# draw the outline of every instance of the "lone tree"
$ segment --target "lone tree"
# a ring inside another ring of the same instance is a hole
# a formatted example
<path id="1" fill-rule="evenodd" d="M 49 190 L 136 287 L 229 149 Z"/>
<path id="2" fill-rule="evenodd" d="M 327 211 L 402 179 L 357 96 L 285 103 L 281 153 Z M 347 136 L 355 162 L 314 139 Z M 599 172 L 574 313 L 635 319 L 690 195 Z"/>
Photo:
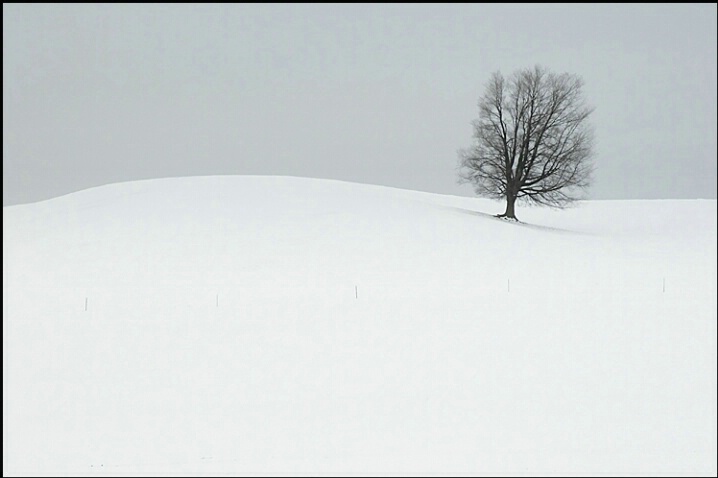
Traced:
<path id="1" fill-rule="evenodd" d="M 460 181 L 471 183 L 479 196 L 506 200 L 506 211 L 498 216 L 516 220 L 515 205 L 517 201 L 558 208 L 562 208 L 581 198 L 581 194 L 589 186 L 593 167 L 591 162 L 593 141 L 592 129 L 586 121 L 594 109 L 586 105 L 582 91 L 583 82 L 579 77 L 566 73 L 556 75 L 537 65 L 532 69 L 519 70 L 506 80 L 499 71 L 494 73 L 488 82 L 484 96 L 479 99 L 479 118 L 473 122 L 475 145 L 459 151 Z"/>

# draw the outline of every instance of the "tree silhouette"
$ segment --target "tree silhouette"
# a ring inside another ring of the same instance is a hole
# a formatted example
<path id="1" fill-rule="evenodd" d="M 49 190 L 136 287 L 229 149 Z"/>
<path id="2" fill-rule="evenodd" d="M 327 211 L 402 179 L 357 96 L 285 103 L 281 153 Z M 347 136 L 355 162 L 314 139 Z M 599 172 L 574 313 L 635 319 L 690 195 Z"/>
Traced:
<path id="1" fill-rule="evenodd" d="M 583 82 L 579 77 L 566 73 L 556 75 L 537 65 L 532 69 L 519 70 L 506 80 L 499 71 L 494 73 L 488 82 L 485 93 L 479 100 L 479 118 L 473 122 L 475 145 L 459 152 L 460 181 L 471 183 L 478 196 L 506 200 L 506 211 L 498 216 L 516 220 L 515 205 L 517 201 L 553 207 L 562 208 L 579 199 L 590 184 L 593 167 L 591 162 L 593 143 L 592 129 L 587 121 L 593 109 L 587 106 L 582 93 Z"/>

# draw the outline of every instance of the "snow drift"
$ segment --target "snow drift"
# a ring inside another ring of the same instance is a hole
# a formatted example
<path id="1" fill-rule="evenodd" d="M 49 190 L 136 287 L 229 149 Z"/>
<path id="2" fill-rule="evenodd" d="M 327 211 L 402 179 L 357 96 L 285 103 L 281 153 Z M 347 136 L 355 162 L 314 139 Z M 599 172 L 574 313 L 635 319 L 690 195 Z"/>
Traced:
<path id="1" fill-rule="evenodd" d="M 142 475 L 150 474 L 231 475 L 434 475 L 644 474 L 697 476 L 716 474 L 716 200 L 591 201 L 569 210 L 518 209 L 519 225 L 492 218 L 503 206 L 494 202 L 334 181 L 282 177 L 218 176 L 141 181 L 100 187 L 33 204 L 3 208 L 3 474 Z"/>

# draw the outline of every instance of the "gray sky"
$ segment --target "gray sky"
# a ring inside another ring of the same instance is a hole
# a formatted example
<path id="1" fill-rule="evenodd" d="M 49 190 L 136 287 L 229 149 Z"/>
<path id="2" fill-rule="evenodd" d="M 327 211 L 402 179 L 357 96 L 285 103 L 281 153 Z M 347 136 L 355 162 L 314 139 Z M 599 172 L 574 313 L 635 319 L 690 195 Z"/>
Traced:
<path id="1" fill-rule="evenodd" d="M 47 5 L 3 4 L 3 205 L 31 202 L 113 182 L 160 177 L 225 174 L 266 174 L 332 178 L 455 195 L 473 195 L 470 185 L 456 185 L 457 150 L 471 145 L 471 122 L 478 114 L 476 103 L 490 74 L 498 70 L 507 75 L 518 69 L 540 64 L 556 72 L 572 72 L 584 77 L 586 98 L 597 109 L 591 118 L 596 130 L 596 173 L 591 199 L 676 198 L 717 198 L 717 4 L 671 5 L 276 5 Z"/>

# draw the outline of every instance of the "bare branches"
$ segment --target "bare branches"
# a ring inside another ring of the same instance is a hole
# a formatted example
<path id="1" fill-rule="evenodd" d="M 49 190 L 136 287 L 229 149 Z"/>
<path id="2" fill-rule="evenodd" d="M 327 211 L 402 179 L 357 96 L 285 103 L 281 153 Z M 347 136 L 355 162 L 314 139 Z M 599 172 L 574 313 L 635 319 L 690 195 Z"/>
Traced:
<path id="1" fill-rule="evenodd" d="M 578 77 L 567 73 L 555 74 L 537 65 L 532 69 L 518 70 L 507 80 L 498 72 L 492 75 L 479 102 L 479 117 L 474 122 L 474 146 L 459 152 L 460 180 L 473 184 L 477 194 L 494 199 L 506 198 L 513 215 L 513 202 L 517 200 L 552 207 L 564 207 L 577 200 L 590 184 L 592 168 L 593 132 L 587 121 L 593 110 L 585 102 L 582 91 L 583 81 Z"/>

